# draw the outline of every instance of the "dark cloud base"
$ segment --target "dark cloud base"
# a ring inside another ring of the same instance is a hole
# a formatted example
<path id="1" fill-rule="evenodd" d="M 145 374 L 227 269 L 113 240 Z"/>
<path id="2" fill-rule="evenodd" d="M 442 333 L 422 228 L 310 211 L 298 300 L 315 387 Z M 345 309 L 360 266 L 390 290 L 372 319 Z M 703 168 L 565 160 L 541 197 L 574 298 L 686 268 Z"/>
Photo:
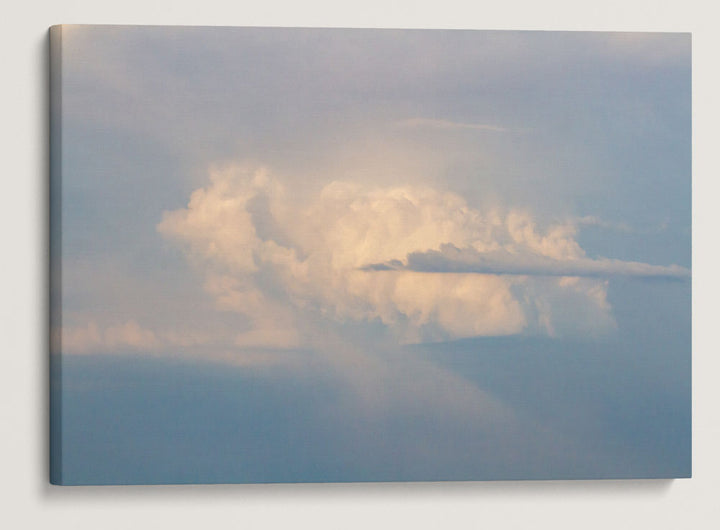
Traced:
<path id="1" fill-rule="evenodd" d="M 607 278 L 616 277 L 626 277 L 650 280 L 685 281 L 690 279 L 690 270 L 677 265 L 660 266 L 643 263 L 604 258 L 594 259 L 584 258 L 560 260 L 537 254 L 517 256 L 505 251 L 498 251 L 482 253 L 470 248 L 460 249 L 451 244 L 444 244 L 440 251 L 412 252 L 406 257 L 407 265 L 396 259 L 387 262 L 367 265 L 361 270 L 372 271 L 382 271 L 405 270 L 430 273 L 464 273 L 505 275 Z"/>

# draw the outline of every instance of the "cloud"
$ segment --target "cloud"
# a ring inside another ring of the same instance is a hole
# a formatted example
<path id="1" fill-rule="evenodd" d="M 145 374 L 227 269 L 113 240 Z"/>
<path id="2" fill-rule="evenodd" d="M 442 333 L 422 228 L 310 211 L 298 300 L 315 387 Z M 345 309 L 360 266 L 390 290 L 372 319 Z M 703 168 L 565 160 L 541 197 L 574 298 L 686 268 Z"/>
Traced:
<path id="1" fill-rule="evenodd" d="M 517 268 L 517 275 L 499 274 L 499 266 L 490 274 L 468 274 L 477 271 L 458 268 L 442 274 L 427 274 L 433 259 L 438 269 L 449 265 L 448 253 L 473 256 L 534 256 L 535 267 L 572 266 L 566 272 L 576 272 L 578 262 L 588 269 L 595 263 L 587 259 L 574 237 L 576 229 L 570 222 L 540 229 L 527 212 L 476 211 L 459 195 L 423 186 L 367 187 L 354 183 L 333 181 L 308 201 L 297 200 L 298 194 L 267 170 L 238 165 L 212 169 L 209 186 L 193 191 L 187 207 L 165 213 L 157 228 L 162 236 L 180 246 L 197 271 L 204 276 L 205 291 L 214 301 L 217 310 L 240 314 L 243 318 L 234 341 L 236 345 L 259 347 L 301 347 L 326 323 L 378 325 L 397 340 L 406 343 L 525 333 L 563 333 L 602 334 L 616 327 L 606 296 L 607 281 L 586 273 L 587 278 L 535 278 L 519 275 L 527 270 Z"/>
<path id="2" fill-rule="evenodd" d="M 440 119 L 416 118 L 398 121 L 397 125 L 404 127 L 421 128 L 444 129 L 463 129 L 478 130 L 498 132 L 506 132 L 505 128 L 490 124 L 457 122 L 455 121 Z"/>
<path id="3" fill-rule="evenodd" d="M 64 327 L 60 336 L 60 348 L 63 353 L 93 353 L 126 348 L 136 350 L 156 350 L 161 345 L 155 333 L 138 325 L 133 319 L 126 322 L 102 328 L 93 320 L 82 326 Z"/>
<path id="4" fill-rule="evenodd" d="M 605 229 L 629 233 L 634 231 L 627 223 L 615 223 L 604 220 L 596 216 L 584 216 L 577 219 L 576 221 L 579 225 L 588 226 L 593 226 Z"/>
<path id="5" fill-rule="evenodd" d="M 451 244 L 445 244 L 439 249 L 407 254 L 406 263 L 396 259 L 388 262 L 368 265 L 362 268 L 366 270 L 381 271 L 401 270 L 432 273 L 467 273 L 484 274 L 604 278 L 618 276 L 682 280 L 690 277 L 690 270 L 676 265 L 660 266 L 643 263 L 602 258 L 598 259 L 583 258 L 559 259 L 536 253 L 514 253 L 504 249 L 487 252 L 480 252 L 473 248 L 458 248 Z"/>
<path id="6" fill-rule="evenodd" d="M 210 342 L 210 338 L 200 333 L 189 331 L 153 330 L 139 324 L 133 319 L 118 323 L 106 324 L 101 324 L 89 318 L 84 324 L 64 326 L 53 331 L 53 350 L 65 354 L 83 354 L 116 353 L 124 351 L 149 352 L 157 352 L 165 350 L 190 347 Z"/>

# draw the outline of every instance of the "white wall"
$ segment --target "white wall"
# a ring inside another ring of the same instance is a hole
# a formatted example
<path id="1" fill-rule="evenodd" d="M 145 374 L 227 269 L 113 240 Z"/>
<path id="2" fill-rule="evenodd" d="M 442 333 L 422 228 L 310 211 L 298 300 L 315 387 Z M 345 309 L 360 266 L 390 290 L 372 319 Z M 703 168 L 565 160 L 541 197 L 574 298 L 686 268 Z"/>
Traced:
<path id="1" fill-rule="evenodd" d="M 90 0 L 30 0 L 4 3 L 2 19 L 0 126 L 3 164 L 0 233 L 4 259 L 0 268 L 0 332 L 3 360 L 0 376 L 0 442 L 2 461 L 0 505 L 8 528 L 187 528 L 232 525 L 242 528 L 347 528 L 386 527 L 455 528 L 459 526 L 578 528 L 714 528 L 720 521 L 719 394 L 715 380 L 720 372 L 713 300 L 718 296 L 717 208 L 713 201 L 718 197 L 717 128 L 720 93 L 718 14 L 711 1 L 672 1 L 607 0 L 602 2 L 507 0 L 492 2 L 363 0 L 350 5 L 329 1 L 264 0 L 258 3 L 211 0 L 129 0 L 103 3 Z M 46 441 L 47 437 L 46 324 L 46 149 L 46 28 L 55 23 L 108 23 L 455 28 L 692 31 L 694 59 L 693 303 L 694 311 L 694 478 L 675 481 L 630 481 L 348 485 L 58 488 L 47 486 Z"/>

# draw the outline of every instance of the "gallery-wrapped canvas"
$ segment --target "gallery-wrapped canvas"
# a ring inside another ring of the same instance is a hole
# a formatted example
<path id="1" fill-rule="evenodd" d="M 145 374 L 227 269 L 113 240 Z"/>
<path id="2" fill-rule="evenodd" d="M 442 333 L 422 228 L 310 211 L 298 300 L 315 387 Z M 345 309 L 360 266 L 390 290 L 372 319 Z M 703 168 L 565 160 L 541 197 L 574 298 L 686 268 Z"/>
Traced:
<path id="1" fill-rule="evenodd" d="M 50 245 L 51 261 L 51 483 L 68 485 L 128 484 L 504 480 L 690 477 L 691 465 L 691 35 L 650 33 L 110 26 L 51 27 Z"/>

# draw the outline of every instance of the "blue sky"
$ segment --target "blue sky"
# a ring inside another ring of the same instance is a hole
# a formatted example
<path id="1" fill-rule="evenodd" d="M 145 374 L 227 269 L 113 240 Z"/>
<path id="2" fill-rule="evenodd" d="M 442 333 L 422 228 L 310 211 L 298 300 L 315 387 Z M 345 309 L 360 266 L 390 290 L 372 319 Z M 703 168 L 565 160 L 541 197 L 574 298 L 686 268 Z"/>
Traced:
<path id="1" fill-rule="evenodd" d="M 685 476 L 690 473 L 690 36 L 684 34 L 190 28 L 63 27 L 62 136 L 62 311 L 64 481 L 77 483 L 316 481 Z"/>

